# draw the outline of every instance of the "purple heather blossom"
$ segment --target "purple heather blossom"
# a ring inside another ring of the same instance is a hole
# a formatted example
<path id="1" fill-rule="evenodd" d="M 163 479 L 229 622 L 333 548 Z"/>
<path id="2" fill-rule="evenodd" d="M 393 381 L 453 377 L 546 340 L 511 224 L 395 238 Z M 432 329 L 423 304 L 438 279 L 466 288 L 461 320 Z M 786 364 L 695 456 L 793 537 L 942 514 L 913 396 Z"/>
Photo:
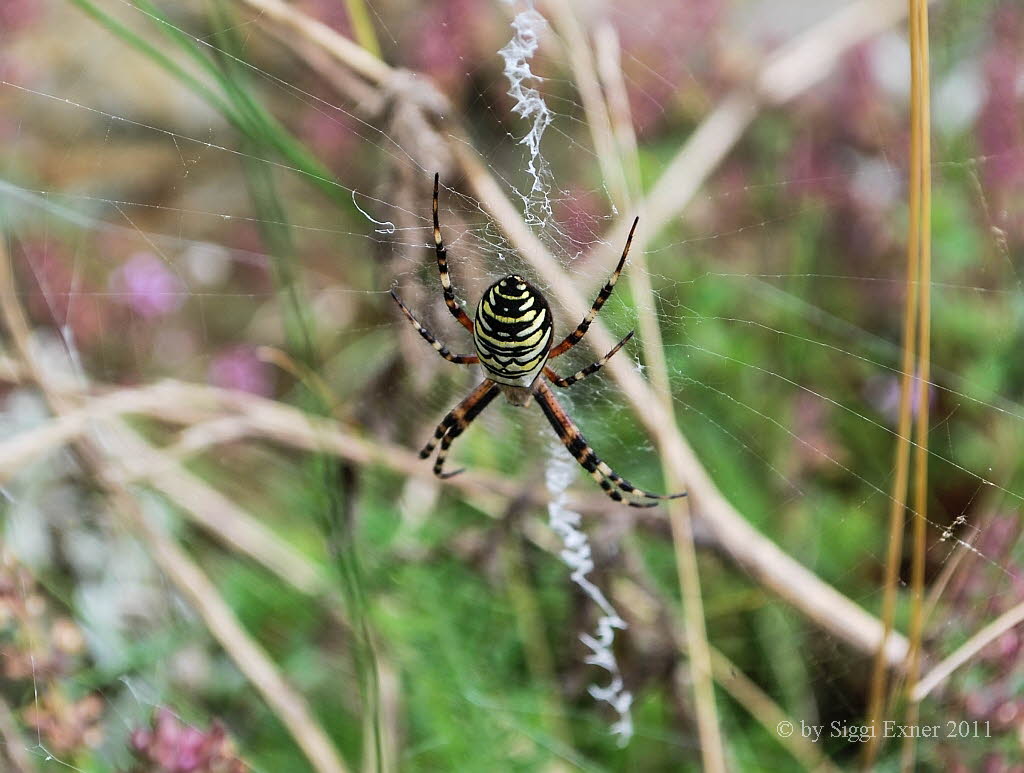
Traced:
<path id="1" fill-rule="evenodd" d="M 301 0 L 297 5 L 301 10 L 347 37 L 352 37 L 351 23 L 345 5 L 334 0 Z"/>
<path id="2" fill-rule="evenodd" d="M 1020 52 L 1024 43 L 1024 14 L 1008 4 L 996 13 L 993 25 L 994 43 L 984 58 L 984 77 L 987 95 L 977 121 L 977 136 L 980 150 L 985 157 L 984 178 L 987 192 L 995 197 L 998 207 L 1003 206 L 1005 195 L 1024 186 L 1024 117 L 1017 92 L 1018 83 L 1024 72 L 1024 55 Z"/>
<path id="3" fill-rule="evenodd" d="M 8 33 L 15 32 L 26 26 L 40 16 L 42 10 L 40 0 L 3 0 L 0 4 L 0 36 Z"/>
<path id="4" fill-rule="evenodd" d="M 130 743 L 133 753 L 146 767 L 136 769 L 148 773 L 243 773 L 248 768 L 237 756 L 223 726 L 215 720 L 208 732 L 183 724 L 169 709 L 162 708 L 157 711 L 149 728 L 136 729 L 132 734 Z"/>
<path id="5" fill-rule="evenodd" d="M 866 395 L 869 402 L 873 404 L 876 410 L 885 417 L 890 425 L 895 427 L 898 422 L 901 386 L 901 376 L 882 376 L 871 381 L 866 388 Z M 920 400 L 920 379 L 914 376 L 911 382 L 911 417 L 916 417 Z M 928 401 L 930 409 L 935 404 L 937 391 L 932 384 L 928 386 Z"/>
<path id="6" fill-rule="evenodd" d="M 718 0 L 692 0 L 688 2 L 673 0 L 655 0 L 651 2 L 626 4 L 615 12 L 622 18 L 616 19 L 623 51 L 622 60 L 633 120 L 639 135 L 649 134 L 658 127 L 683 91 L 704 85 L 697 82 L 702 57 L 707 60 L 714 46 L 714 30 L 725 10 L 725 4 Z"/>
<path id="7" fill-rule="evenodd" d="M 313 106 L 300 117 L 299 131 L 304 140 L 315 150 L 318 157 L 333 162 L 338 162 L 344 159 L 358 147 L 359 137 L 350 117 L 339 111 Z"/>
<path id="8" fill-rule="evenodd" d="M 467 75 L 476 67 L 475 62 L 486 61 L 488 54 L 496 60 L 496 55 L 488 51 L 486 47 L 495 45 L 495 41 L 488 39 L 493 32 L 488 22 L 491 7 L 479 0 L 448 0 L 444 3 L 424 4 L 410 28 L 415 32 L 415 44 L 410 46 L 408 56 L 412 69 L 429 75 L 445 94 L 454 95 L 468 83 Z"/>
<path id="9" fill-rule="evenodd" d="M 242 391 L 267 397 L 273 394 L 273 378 L 269 365 L 258 358 L 254 349 L 247 346 L 239 346 L 221 353 L 215 357 L 210 366 L 208 376 L 210 383 L 222 388 Z"/>
<path id="10" fill-rule="evenodd" d="M 165 262 L 150 252 L 137 252 L 111 277 L 111 289 L 124 295 L 124 301 L 139 315 L 148 318 L 163 316 L 179 309 L 183 304 L 187 294 L 187 288 L 184 283 L 168 266 Z"/>

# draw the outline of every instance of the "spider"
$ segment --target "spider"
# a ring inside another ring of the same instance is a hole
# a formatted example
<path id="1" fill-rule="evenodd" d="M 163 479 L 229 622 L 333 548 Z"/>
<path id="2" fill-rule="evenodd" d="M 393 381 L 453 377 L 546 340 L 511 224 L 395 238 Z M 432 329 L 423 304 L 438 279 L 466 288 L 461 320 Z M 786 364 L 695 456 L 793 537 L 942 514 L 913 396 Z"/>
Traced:
<path id="1" fill-rule="evenodd" d="M 417 320 L 392 289 L 391 294 L 403 313 L 419 334 L 447 361 L 460 365 L 483 364 L 488 377 L 446 415 L 437 427 L 432 438 L 418 454 L 425 460 L 439 447 L 433 470 L 440 479 L 450 478 L 464 470 L 445 472 L 443 467 L 451 445 L 501 392 L 512 405 L 527 406 L 534 398 L 561 441 L 579 464 L 589 473 L 611 499 L 636 507 L 654 507 L 660 500 L 684 497 L 685 493 L 668 495 L 652 493 L 638 488 L 616 473 L 597 456 L 556 398 L 547 381 L 565 389 L 596 372 L 631 339 L 635 331 L 631 331 L 602 358 L 567 378 L 561 378 L 546 363 L 568 351 L 582 339 L 605 302 L 610 296 L 626 260 L 638 219 L 634 221 L 618 264 L 582 322 L 558 344 L 552 347 L 553 328 L 549 304 L 539 290 L 519 275 L 514 274 L 494 282 L 480 298 L 473 321 L 456 303 L 447 264 L 447 250 L 442 239 L 438 216 L 439 175 L 435 175 L 432 201 L 433 229 L 437 263 L 445 302 L 450 312 L 472 335 L 477 354 L 473 355 L 455 355 Z"/>

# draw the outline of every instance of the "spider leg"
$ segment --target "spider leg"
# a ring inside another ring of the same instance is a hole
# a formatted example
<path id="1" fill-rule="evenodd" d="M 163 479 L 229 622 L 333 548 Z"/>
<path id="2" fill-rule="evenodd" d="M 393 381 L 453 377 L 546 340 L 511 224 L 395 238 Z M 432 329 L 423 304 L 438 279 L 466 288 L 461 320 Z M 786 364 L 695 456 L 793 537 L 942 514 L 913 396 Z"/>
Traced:
<path id="1" fill-rule="evenodd" d="M 598 458 L 583 436 L 558 402 L 551 390 L 543 380 L 539 379 L 536 383 L 534 395 L 542 410 L 562 442 L 577 461 L 601 487 L 610 498 L 634 507 L 653 507 L 659 504 L 657 500 L 672 499 L 686 496 L 686 492 L 669 495 L 652 493 L 636 487 L 613 471 L 605 462 Z"/>
<path id="2" fill-rule="evenodd" d="M 433 468 L 434 474 L 443 479 L 450 478 L 463 470 L 443 473 L 443 465 L 452 442 L 459 436 L 499 393 L 498 385 L 486 378 L 472 393 L 450 411 L 438 425 L 432 438 L 419 453 L 420 458 L 428 458 L 440 441 L 440 448 Z"/>
<path id="3" fill-rule="evenodd" d="M 469 317 L 456 303 L 447 264 L 447 250 L 443 241 L 440 229 L 438 214 L 438 202 L 439 174 L 435 173 L 432 203 L 433 225 L 433 232 L 438 266 L 445 302 L 452 315 L 468 330 L 472 332 L 474 328 L 473 322 Z"/>
<path id="4" fill-rule="evenodd" d="M 391 290 L 391 295 L 403 313 L 419 334 L 445 359 L 456 364 L 475 364 L 480 361 L 476 355 L 454 355 L 429 332 L 413 315 L 400 299 L 394 290 Z"/>
<path id="5" fill-rule="evenodd" d="M 596 298 L 590 310 L 578 327 L 550 351 L 549 360 L 557 357 L 569 350 L 582 339 L 605 302 L 609 298 L 620 275 L 626 260 L 634 233 L 639 219 L 635 218 L 629 233 L 622 255 L 613 273 Z"/>
<path id="6" fill-rule="evenodd" d="M 636 331 L 631 331 L 628 335 L 623 338 L 615 347 L 599 360 L 584 368 L 567 378 L 563 378 L 559 376 L 551 369 L 547 367 L 544 368 L 544 375 L 556 385 L 562 388 L 567 388 L 596 372 L 607 363 L 609 359 L 631 339 Z"/>

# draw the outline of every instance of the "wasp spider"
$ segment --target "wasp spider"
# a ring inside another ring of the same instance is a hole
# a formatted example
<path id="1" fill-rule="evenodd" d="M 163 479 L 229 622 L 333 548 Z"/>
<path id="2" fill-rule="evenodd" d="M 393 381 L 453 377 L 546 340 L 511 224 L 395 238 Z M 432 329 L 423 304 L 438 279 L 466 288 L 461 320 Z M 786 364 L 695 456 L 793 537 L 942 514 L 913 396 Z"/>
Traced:
<path id="1" fill-rule="evenodd" d="M 462 471 L 443 472 L 444 462 L 453 442 L 501 391 L 512 405 L 525 406 L 534 398 L 562 442 L 577 461 L 612 499 L 636 507 L 655 507 L 659 500 L 683 497 L 685 493 L 669 495 L 655 494 L 638 488 L 617 474 L 595 454 L 579 430 L 556 399 L 547 382 L 567 388 L 599 370 L 633 335 L 632 331 L 602 358 L 567 378 L 560 377 L 547 366 L 548 361 L 564 354 L 579 342 L 610 295 L 625 263 L 637 222 L 635 219 L 618 265 L 582 322 L 559 343 L 552 347 L 553 328 L 549 305 L 540 291 L 519 275 L 511 275 L 492 284 L 483 294 L 472 320 L 456 303 L 447 264 L 447 251 L 442 238 L 438 217 L 438 175 L 435 175 L 433 194 L 433 229 L 437 261 L 445 303 L 453 316 L 472 334 L 477 354 L 473 355 L 455 355 L 418 322 L 393 290 L 392 297 L 419 334 L 445 359 L 456 364 L 483 364 L 488 376 L 473 392 L 446 415 L 419 454 L 421 458 L 427 458 L 439 447 L 433 470 L 439 478 L 448 478 Z"/>

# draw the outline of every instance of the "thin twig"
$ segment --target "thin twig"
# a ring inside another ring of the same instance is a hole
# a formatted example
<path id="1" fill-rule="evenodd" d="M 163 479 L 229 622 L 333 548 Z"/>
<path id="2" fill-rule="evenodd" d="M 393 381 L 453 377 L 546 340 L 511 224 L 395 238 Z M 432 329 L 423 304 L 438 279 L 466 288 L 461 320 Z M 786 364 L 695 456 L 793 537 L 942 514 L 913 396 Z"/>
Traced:
<path id="1" fill-rule="evenodd" d="M 962 645 L 936 665 L 933 669 L 914 685 L 910 692 L 910 701 L 920 702 L 951 675 L 953 671 L 966 663 L 983 649 L 987 645 L 1012 628 L 1024 621 L 1024 602 L 1021 602 L 1005 612 L 976 633 Z"/>

